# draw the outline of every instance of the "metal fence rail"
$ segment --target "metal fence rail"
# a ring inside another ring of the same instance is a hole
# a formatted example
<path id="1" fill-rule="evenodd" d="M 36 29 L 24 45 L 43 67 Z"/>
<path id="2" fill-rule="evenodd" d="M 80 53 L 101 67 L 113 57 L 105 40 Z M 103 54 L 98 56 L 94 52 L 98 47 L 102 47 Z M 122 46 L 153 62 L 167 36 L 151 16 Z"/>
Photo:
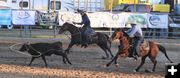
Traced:
<path id="1" fill-rule="evenodd" d="M 66 35 L 64 34 L 58 34 L 58 29 L 55 30 L 51 29 L 33 29 L 26 31 L 28 30 L 20 29 L 0 29 L 0 37 L 30 37 L 28 38 L 32 37 L 30 38 L 37 37 L 57 37 L 61 35 Z M 170 39 L 168 38 L 176 39 L 180 39 L 180 32 L 176 32 L 160 31 L 143 31 L 143 33 L 146 39 L 147 38 L 152 38 L 157 39 L 161 38 Z M 109 35 L 110 37 L 114 31 L 112 30 L 96 30 L 98 29 L 94 30 L 97 32 L 101 32 Z M 70 35 L 70 33 L 66 32 L 67 35 Z"/>

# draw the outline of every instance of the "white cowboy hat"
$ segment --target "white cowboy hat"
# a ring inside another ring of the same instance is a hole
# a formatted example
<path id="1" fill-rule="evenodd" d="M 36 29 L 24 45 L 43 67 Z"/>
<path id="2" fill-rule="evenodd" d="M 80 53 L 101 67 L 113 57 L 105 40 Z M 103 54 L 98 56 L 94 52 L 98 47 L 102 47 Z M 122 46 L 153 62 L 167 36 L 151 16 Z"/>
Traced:
<path id="1" fill-rule="evenodd" d="M 138 23 L 135 21 L 131 22 L 133 21 L 129 22 L 126 23 L 128 24 L 133 24 L 137 25 Z"/>

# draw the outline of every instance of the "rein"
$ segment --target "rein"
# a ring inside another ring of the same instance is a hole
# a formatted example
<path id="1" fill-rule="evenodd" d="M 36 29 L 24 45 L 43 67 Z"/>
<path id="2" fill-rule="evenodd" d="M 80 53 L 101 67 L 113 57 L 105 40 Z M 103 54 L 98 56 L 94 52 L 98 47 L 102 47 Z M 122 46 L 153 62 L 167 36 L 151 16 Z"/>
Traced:
<path id="1" fill-rule="evenodd" d="M 31 49 L 34 49 L 32 50 L 36 52 L 40 55 L 32 55 L 19 51 L 14 49 L 15 46 L 22 44 L 23 43 L 17 43 L 12 45 L 8 48 L 11 50 L 11 51 L 19 53 L 27 56 L 38 57 L 39 57 L 44 54 L 52 50 L 56 50 L 56 49 L 51 49 L 47 51 L 44 53 L 42 53 L 33 48 L 31 45 L 29 45 L 25 46 L 28 52 L 29 51 L 31 46 Z M 63 50 L 57 50 L 58 51 L 65 51 Z M 27 47 L 29 46 L 29 48 Z"/>

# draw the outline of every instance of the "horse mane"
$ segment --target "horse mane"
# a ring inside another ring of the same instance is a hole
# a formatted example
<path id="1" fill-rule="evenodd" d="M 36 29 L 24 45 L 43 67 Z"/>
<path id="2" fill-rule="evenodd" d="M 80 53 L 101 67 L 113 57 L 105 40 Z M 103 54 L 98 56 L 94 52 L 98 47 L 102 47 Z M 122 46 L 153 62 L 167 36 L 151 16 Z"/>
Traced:
<path id="1" fill-rule="evenodd" d="M 118 31 L 123 32 L 123 35 L 127 37 L 129 37 L 129 35 L 122 29 L 119 28 L 115 30 Z"/>
<path id="2" fill-rule="evenodd" d="M 124 36 L 129 37 L 129 36 L 123 29 L 122 31 L 124 35 Z"/>
<path id="3" fill-rule="evenodd" d="M 73 24 L 69 22 L 64 22 L 67 24 L 74 26 Z"/>

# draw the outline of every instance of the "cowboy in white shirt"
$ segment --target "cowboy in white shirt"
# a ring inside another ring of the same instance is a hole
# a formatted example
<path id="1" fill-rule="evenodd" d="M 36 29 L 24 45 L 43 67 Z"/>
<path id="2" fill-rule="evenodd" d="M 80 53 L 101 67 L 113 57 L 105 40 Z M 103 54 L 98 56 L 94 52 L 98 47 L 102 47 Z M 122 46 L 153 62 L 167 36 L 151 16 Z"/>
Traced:
<path id="1" fill-rule="evenodd" d="M 131 28 L 125 32 L 127 33 L 129 37 L 133 38 L 134 43 L 133 44 L 133 49 L 132 53 L 129 54 L 133 54 L 129 56 L 131 57 L 134 57 L 136 60 L 138 55 L 139 57 L 139 54 L 138 54 L 140 50 L 139 49 L 140 45 L 144 38 L 143 37 L 142 29 L 141 28 L 137 23 L 133 22 L 134 23 L 130 23 L 130 24 L 132 28 Z"/>

